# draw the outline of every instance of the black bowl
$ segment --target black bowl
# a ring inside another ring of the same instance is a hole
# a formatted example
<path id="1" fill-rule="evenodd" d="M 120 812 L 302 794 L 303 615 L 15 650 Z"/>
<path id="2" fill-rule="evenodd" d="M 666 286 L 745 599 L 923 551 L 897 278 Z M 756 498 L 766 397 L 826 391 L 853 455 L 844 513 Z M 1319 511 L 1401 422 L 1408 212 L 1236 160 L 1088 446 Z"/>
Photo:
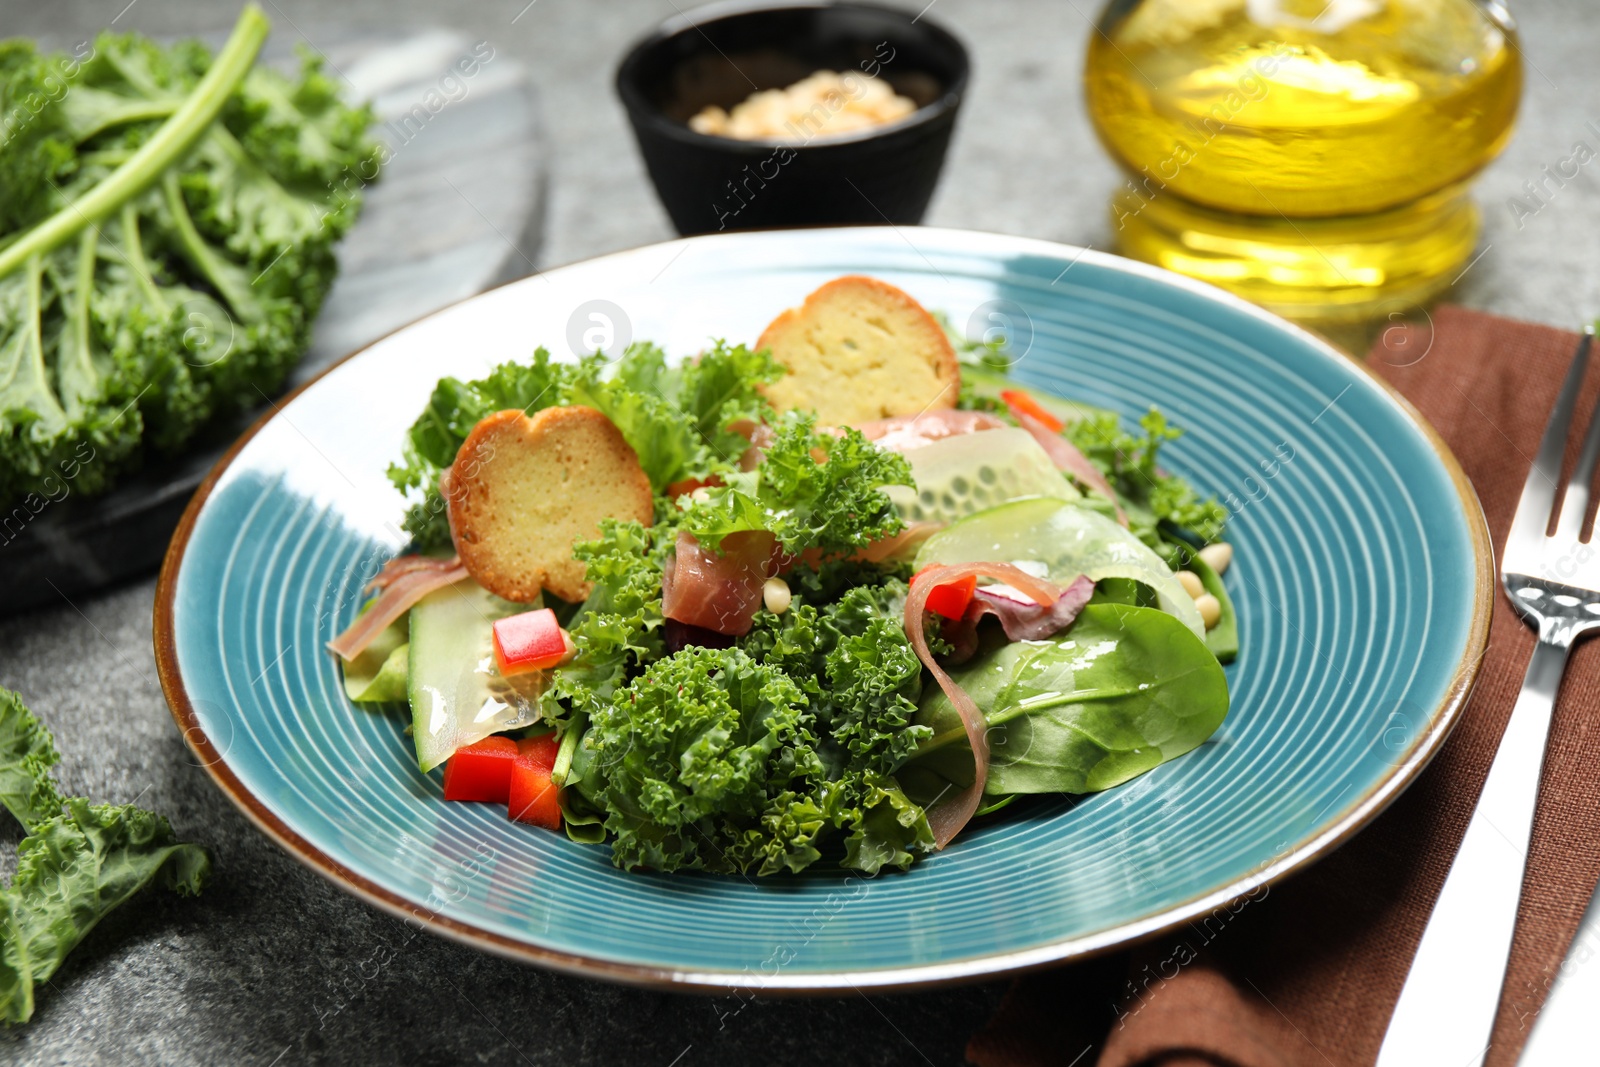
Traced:
<path id="1" fill-rule="evenodd" d="M 952 34 L 912 12 L 860 3 L 769 3 L 712 4 L 668 21 L 628 52 L 618 69 L 616 83 L 656 190 L 680 234 L 812 224 L 915 224 L 922 218 L 936 184 L 969 74 L 967 51 Z M 747 141 L 697 133 L 687 119 L 709 104 L 729 109 L 757 89 L 782 88 L 820 69 L 879 77 L 920 106 L 912 116 L 890 125 L 798 142 Z"/>

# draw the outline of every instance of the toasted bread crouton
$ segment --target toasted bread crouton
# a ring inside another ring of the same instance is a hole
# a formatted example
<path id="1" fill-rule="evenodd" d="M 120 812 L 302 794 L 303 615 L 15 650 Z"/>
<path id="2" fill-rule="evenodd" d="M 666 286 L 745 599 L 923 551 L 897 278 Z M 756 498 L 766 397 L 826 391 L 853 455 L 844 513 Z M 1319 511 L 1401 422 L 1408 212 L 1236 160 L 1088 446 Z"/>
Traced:
<path id="1" fill-rule="evenodd" d="M 816 410 L 822 425 L 850 425 L 893 416 L 912 415 L 934 408 L 954 408 L 961 382 L 956 354 L 940 324 L 914 299 L 896 287 L 867 276 L 844 276 L 824 284 L 806 298 L 802 306 L 786 310 L 768 325 L 757 343 L 788 369 L 788 374 L 763 389 L 777 410 Z"/>
<path id="2" fill-rule="evenodd" d="M 569 602 L 585 599 L 592 585 L 584 580 L 585 564 L 572 557 L 573 542 L 597 538 L 601 519 L 636 520 L 648 526 L 653 520 L 652 490 L 636 454 L 607 416 L 588 406 L 549 407 L 530 417 L 519 410 L 503 410 L 480 420 L 463 444 L 449 473 L 447 493 L 448 515 L 455 546 L 468 573 L 489 591 L 511 601 L 531 602 L 543 588 Z"/>

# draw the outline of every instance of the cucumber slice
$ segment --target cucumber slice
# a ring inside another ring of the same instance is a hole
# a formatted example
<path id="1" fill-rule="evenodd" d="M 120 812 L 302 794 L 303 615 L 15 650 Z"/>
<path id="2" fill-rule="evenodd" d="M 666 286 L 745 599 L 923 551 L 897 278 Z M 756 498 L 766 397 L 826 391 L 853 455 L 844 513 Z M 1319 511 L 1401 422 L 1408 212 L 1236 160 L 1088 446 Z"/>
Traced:
<path id="1" fill-rule="evenodd" d="M 945 438 L 906 452 L 916 487 L 890 486 L 884 488 L 906 521 L 947 523 L 1004 502 L 1026 496 L 1044 496 L 1064 500 L 1079 499 L 1081 495 L 1056 468 L 1047 453 L 1027 431 L 1014 427 Z"/>
<path id="2" fill-rule="evenodd" d="M 969 515 L 931 536 L 919 550 L 913 566 L 918 570 L 932 563 L 1005 562 L 1032 562 L 1044 565 L 1051 580 L 1063 586 L 1082 574 L 1097 582 L 1110 578 L 1132 579 L 1154 591 L 1161 610 L 1173 615 L 1203 641 L 1207 634 L 1195 603 L 1162 558 L 1116 522 L 1077 504 L 1041 497 L 1015 501 Z"/>
<path id="3" fill-rule="evenodd" d="M 496 668 L 491 631 L 496 620 L 536 608 L 538 604 L 517 604 L 494 596 L 469 578 L 429 594 L 411 608 L 408 674 L 408 693 L 413 715 L 413 735 L 420 769 L 426 772 L 443 763 L 457 749 L 495 733 L 530 725 L 538 720 L 538 698 L 547 683 L 550 671 L 535 671 L 505 679 Z"/>

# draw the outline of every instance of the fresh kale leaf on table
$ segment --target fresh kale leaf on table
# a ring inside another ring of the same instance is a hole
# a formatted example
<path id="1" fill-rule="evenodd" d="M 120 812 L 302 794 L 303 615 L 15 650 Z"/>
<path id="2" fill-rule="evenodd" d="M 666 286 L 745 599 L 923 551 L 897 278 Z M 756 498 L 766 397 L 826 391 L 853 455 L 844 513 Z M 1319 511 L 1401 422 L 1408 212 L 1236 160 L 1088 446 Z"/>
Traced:
<path id="1" fill-rule="evenodd" d="M 50 770 L 59 758 L 48 731 L 13 692 L 0 688 L 0 800 L 28 832 L 18 847 L 17 871 L 10 884 L 0 889 L 0 1022 L 25 1023 L 34 1012 L 36 984 L 46 981 L 103 917 L 153 882 L 186 896 L 199 893 L 210 876 L 211 859 L 203 847 L 177 841 L 165 818 L 134 806 L 92 805 L 84 798 L 63 799 Z"/>
<path id="2" fill-rule="evenodd" d="M 380 150 L 367 136 L 370 112 L 340 103 L 334 82 L 308 57 L 296 78 L 252 65 L 270 26 L 252 4 L 216 56 L 196 41 L 164 47 L 137 35 L 101 34 L 83 55 L 44 55 L 24 41 L 0 42 L 0 361 L 0 506 L 32 494 L 58 499 L 64 484 L 73 492 L 98 493 L 145 456 L 176 451 L 213 417 L 257 405 L 275 390 L 308 344 L 312 323 L 337 273 L 333 246 L 355 221 L 362 185 L 377 177 Z"/>

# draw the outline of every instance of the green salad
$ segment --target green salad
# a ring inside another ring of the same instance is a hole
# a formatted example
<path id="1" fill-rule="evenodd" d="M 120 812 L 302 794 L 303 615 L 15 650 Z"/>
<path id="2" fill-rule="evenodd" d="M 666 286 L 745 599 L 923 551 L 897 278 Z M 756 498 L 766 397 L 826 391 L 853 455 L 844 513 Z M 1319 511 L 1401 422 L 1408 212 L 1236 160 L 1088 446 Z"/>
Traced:
<path id="1" fill-rule="evenodd" d="M 408 435 L 390 478 L 407 499 L 413 549 L 372 577 L 375 595 L 334 642 L 352 701 L 407 715 L 421 770 L 442 768 L 446 801 L 506 803 L 509 817 L 608 848 L 620 868 L 774 875 L 824 863 L 872 873 L 907 866 L 947 845 L 968 824 L 1030 794 L 1082 794 L 1112 788 L 1203 743 L 1224 720 L 1230 700 L 1222 666 L 1237 654 L 1237 630 L 1226 587 L 1225 509 L 1159 465 L 1161 447 L 1181 434 L 1153 409 L 1130 430 L 1114 414 L 1021 388 L 1004 374 L 1002 351 L 952 338 L 962 379 L 954 402 L 853 425 L 825 425 L 814 411 L 774 409 L 771 386 L 789 371 L 767 350 L 720 342 L 675 366 L 652 344 L 563 364 L 542 351 L 474 381 L 442 380 Z M 566 541 L 569 520 L 591 532 Z"/>

